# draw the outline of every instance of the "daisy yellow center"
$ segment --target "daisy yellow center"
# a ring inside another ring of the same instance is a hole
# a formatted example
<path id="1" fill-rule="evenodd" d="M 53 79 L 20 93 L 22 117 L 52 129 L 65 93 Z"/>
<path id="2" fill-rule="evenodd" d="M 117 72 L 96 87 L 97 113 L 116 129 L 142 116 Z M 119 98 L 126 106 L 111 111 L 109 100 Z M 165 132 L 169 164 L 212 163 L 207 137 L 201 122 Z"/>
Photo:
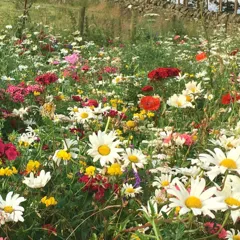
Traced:
<path id="1" fill-rule="evenodd" d="M 189 208 L 200 208 L 202 207 L 202 203 L 200 199 L 194 196 L 192 196 L 188 197 L 185 201 L 185 205 Z"/>
<path id="2" fill-rule="evenodd" d="M 192 99 L 191 96 L 187 95 L 186 97 L 186 101 L 189 102 L 191 102 Z"/>
<path id="3" fill-rule="evenodd" d="M 169 181 L 162 181 L 161 184 L 164 188 L 165 187 L 169 185 L 170 184 Z"/>
<path id="4" fill-rule="evenodd" d="M 233 238 L 233 240 L 240 240 L 240 235 L 234 235 Z"/>
<path id="5" fill-rule="evenodd" d="M 134 188 L 130 187 L 126 189 L 125 192 L 130 194 L 135 192 Z"/>
<path id="6" fill-rule="evenodd" d="M 195 93 L 197 89 L 195 88 L 197 87 L 191 87 L 190 90 L 194 93 Z"/>
<path id="7" fill-rule="evenodd" d="M 59 152 L 58 150 L 57 157 L 64 160 L 70 160 L 71 158 L 71 154 L 64 150 L 60 150 Z"/>
<path id="8" fill-rule="evenodd" d="M 134 155 L 130 155 L 129 157 L 128 155 L 128 160 L 134 163 L 137 163 L 139 161 L 137 157 Z"/>
<path id="9" fill-rule="evenodd" d="M 3 210 L 7 213 L 11 214 L 14 210 L 12 206 L 5 206 Z"/>
<path id="10" fill-rule="evenodd" d="M 99 154 L 103 156 L 106 156 L 110 154 L 111 150 L 107 145 L 101 145 L 98 149 Z"/>
<path id="11" fill-rule="evenodd" d="M 86 118 L 89 116 L 88 113 L 84 112 L 82 113 L 81 114 L 81 118 L 85 119 Z"/>
<path id="12" fill-rule="evenodd" d="M 237 165 L 235 161 L 233 159 L 227 158 L 223 160 L 222 160 L 220 164 L 220 166 L 227 167 L 225 168 L 232 169 L 237 169 Z"/>
<path id="13" fill-rule="evenodd" d="M 233 144 L 229 142 L 227 145 L 227 147 L 232 148 L 235 146 L 231 145 Z"/>
<path id="14" fill-rule="evenodd" d="M 225 203 L 231 206 L 238 206 L 239 208 L 240 204 L 240 201 L 238 199 L 230 197 L 229 197 L 225 199 Z"/>
<path id="15" fill-rule="evenodd" d="M 178 101 L 176 101 L 177 106 L 180 107 L 182 106 L 182 102 Z"/>

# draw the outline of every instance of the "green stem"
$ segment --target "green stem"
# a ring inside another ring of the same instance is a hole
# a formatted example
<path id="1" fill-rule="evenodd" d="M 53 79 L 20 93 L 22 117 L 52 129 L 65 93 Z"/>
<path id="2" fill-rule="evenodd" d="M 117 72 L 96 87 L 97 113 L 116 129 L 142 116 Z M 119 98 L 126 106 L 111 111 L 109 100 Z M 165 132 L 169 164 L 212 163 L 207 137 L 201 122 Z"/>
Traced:
<path id="1" fill-rule="evenodd" d="M 107 123 L 104 131 L 106 133 L 108 129 L 110 123 L 111 117 L 108 117 Z"/>
<path id="2" fill-rule="evenodd" d="M 221 232 L 225 225 L 230 215 L 230 211 L 227 211 L 225 218 L 220 228 L 215 234 L 205 237 L 201 238 L 197 238 L 196 240 L 205 240 L 216 236 Z"/>

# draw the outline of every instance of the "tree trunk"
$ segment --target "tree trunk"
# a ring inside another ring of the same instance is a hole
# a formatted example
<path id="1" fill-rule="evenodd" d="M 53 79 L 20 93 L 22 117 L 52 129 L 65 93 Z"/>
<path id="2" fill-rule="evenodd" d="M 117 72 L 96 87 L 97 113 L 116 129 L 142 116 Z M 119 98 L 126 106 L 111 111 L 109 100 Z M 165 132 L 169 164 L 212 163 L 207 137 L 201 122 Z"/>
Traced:
<path id="1" fill-rule="evenodd" d="M 238 0 L 235 0 L 234 7 L 234 14 L 237 15 L 238 7 Z"/>
<path id="2" fill-rule="evenodd" d="M 133 9 L 132 8 L 131 15 L 132 13 L 131 20 L 131 31 L 130 29 L 131 33 L 130 33 L 131 35 L 131 41 L 134 42 L 135 40 L 136 35 L 137 19 L 137 10 Z"/>
<path id="3" fill-rule="evenodd" d="M 219 11 L 221 14 L 222 10 L 222 0 L 219 0 Z"/>
<path id="4" fill-rule="evenodd" d="M 80 35 L 83 36 L 84 32 L 85 19 L 86 11 L 86 6 L 82 6 L 80 9 L 79 24 Z"/>

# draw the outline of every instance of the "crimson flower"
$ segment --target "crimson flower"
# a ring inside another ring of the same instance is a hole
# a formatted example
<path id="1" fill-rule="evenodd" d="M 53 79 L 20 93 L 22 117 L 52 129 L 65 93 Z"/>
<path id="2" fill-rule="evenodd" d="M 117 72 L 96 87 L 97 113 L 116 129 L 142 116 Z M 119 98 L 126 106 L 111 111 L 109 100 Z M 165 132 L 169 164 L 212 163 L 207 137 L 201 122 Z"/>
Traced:
<path id="1" fill-rule="evenodd" d="M 149 77 L 151 81 L 155 81 L 163 79 L 170 77 L 175 77 L 179 75 L 180 71 L 178 68 L 174 68 L 170 67 L 168 68 L 159 68 L 155 69 L 148 73 L 148 79 Z"/>
<path id="2" fill-rule="evenodd" d="M 152 86 L 148 85 L 144 86 L 141 90 L 143 92 L 150 92 L 154 90 L 154 88 Z"/>

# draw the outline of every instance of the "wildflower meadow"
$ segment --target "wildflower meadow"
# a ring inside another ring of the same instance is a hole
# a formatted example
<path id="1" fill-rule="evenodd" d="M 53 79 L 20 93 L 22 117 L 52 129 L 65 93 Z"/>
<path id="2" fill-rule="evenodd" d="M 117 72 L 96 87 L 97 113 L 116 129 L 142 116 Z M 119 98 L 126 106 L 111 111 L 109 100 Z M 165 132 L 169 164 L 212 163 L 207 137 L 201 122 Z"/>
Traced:
<path id="1" fill-rule="evenodd" d="M 223 26 L 219 26 L 209 34 L 201 30 L 197 36 L 179 35 L 169 31 L 166 35 L 156 34 L 149 37 L 141 32 L 135 41 L 125 41 L 120 38 L 107 39 L 105 44 L 100 44 L 81 35 L 80 31 L 56 34 L 50 26 L 38 22 L 30 27 L 25 26 L 20 37 L 16 34 L 16 25 L 7 25 L 0 29 L 0 175 L 1 182 L 0 201 L 0 240 L 46 240 L 51 239 L 74 240 L 190 240 L 221 239 L 236 240 L 240 239 L 240 74 L 239 34 L 228 35 Z"/>

